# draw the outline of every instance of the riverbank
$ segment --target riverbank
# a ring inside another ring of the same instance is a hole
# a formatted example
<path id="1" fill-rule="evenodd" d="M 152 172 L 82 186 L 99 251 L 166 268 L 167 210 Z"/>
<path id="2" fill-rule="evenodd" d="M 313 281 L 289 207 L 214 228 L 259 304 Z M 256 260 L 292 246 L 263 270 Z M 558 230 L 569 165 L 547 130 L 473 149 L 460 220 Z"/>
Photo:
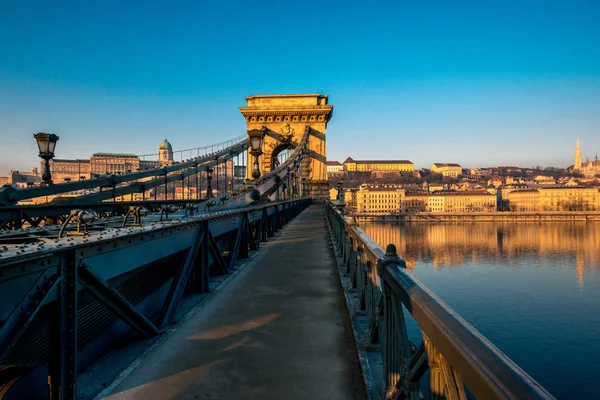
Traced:
<path id="1" fill-rule="evenodd" d="M 504 222 L 513 222 L 517 221 L 530 222 L 553 221 L 600 221 L 600 212 L 483 212 L 461 213 L 431 213 L 424 212 L 420 213 L 407 214 L 399 213 L 384 214 L 372 213 L 350 213 L 349 216 L 355 217 L 357 221 L 388 222 Z"/>

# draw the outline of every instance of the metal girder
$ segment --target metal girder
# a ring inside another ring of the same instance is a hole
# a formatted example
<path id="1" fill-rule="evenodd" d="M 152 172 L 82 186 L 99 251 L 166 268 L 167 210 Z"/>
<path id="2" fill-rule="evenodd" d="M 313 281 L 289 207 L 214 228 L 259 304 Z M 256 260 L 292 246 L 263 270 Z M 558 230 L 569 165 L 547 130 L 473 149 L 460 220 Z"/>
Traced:
<path id="1" fill-rule="evenodd" d="M 50 305 L 49 320 L 49 350 L 48 377 L 49 399 L 76 399 L 77 391 L 77 318 L 77 282 L 78 270 L 75 260 L 75 252 L 71 250 L 61 254 L 61 263 L 59 267 L 60 285 L 56 302 Z"/>
<path id="2" fill-rule="evenodd" d="M 209 243 L 209 247 L 212 257 L 218 268 L 221 275 L 225 275 L 229 273 L 229 268 L 223 257 L 216 241 L 209 228 L 207 232 Z"/>
<path id="3" fill-rule="evenodd" d="M 4 323 L 0 328 L 0 362 L 3 360 L 17 342 L 26 329 L 37 314 L 47 298 L 53 293 L 59 279 L 58 274 L 53 274 L 43 271 Z"/>
<path id="4" fill-rule="evenodd" d="M 258 242 L 260 237 L 258 233 L 258 226 L 257 228 L 257 232 L 255 237 L 252 230 L 252 226 L 250 222 L 249 214 L 247 212 L 245 217 L 249 240 L 249 244 L 250 250 L 257 250 L 258 246 Z M 259 224 L 254 224 L 257 225 Z"/>
<path id="5" fill-rule="evenodd" d="M 241 221 L 240 225 L 236 231 L 235 238 L 233 245 L 230 249 L 229 254 L 229 258 L 228 262 L 230 270 L 233 266 L 238 257 L 242 240 L 243 230 L 244 232 L 244 227 L 247 221 L 245 216 Z"/>
<path id="6" fill-rule="evenodd" d="M 190 248 L 182 265 L 174 277 L 172 282 L 164 304 L 158 319 L 159 326 L 163 327 L 173 321 L 174 315 L 185 289 L 189 277 L 198 255 L 201 245 L 206 237 L 206 232 L 202 229 L 198 229 L 195 236 L 193 244 Z"/>
<path id="7" fill-rule="evenodd" d="M 91 269 L 84 265 L 79 268 L 79 281 L 100 301 L 129 325 L 136 330 L 147 337 L 151 337 L 159 333 L 158 328 L 144 316 L 136 310 L 136 308 L 105 281 L 93 272 Z"/>

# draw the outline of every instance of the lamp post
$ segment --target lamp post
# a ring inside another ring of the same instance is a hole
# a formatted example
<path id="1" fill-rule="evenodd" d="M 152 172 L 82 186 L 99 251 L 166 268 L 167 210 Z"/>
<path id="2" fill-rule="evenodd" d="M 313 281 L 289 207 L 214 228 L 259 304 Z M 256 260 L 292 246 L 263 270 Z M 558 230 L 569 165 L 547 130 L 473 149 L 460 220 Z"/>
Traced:
<path id="1" fill-rule="evenodd" d="M 262 149 L 262 145 L 266 131 L 266 127 L 262 127 L 261 129 L 254 129 L 248 131 L 248 135 L 250 139 L 251 150 L 250 152 L 254 158 L 254 164 L 252 173 L 252 177 L 256 180 L 260 177 L 261 173 L 259 163 L 259 157 L 263 154 Z"/>
<path id="2" fill-rule="evenodd" d="M 206 198 L 209 199 L 213 197 L 212 188 L 212 176 L 213 170 L 212 168 L 208 168 L 206 171 L 207 177 L 207 191 Z"/>
<path id="3" fill-rule="evenodd" d="M 39 150 L 39 157 L 45 161 L 43 170 L 42 175 L 42 179 L 45 184 L 52 184 L 52 179 L 50 169 L 49 161 L 54 157 L 54 153 L 56 144 L 59 139 L 58 135 L 46 133 L 38 133 L 33 135 L 37 142 Z"/>

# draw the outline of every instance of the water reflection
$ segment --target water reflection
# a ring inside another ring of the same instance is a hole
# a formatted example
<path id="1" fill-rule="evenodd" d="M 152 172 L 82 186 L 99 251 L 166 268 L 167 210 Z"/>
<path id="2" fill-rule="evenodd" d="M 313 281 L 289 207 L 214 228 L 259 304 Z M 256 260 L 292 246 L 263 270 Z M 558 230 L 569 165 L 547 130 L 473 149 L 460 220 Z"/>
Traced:
<path id="1" fill-rule="evenodd" d="M 583 287 L 586 269 L 594 268 L 598 269 L 600 265 L 600 224 L 580 222 L 568 223 L 483 223 L 445 224 L 412 223 L 398 224 L 366 223 L 360 224 L 364 231 L 383 247 L 390 243 L 396 244 L 399 254 L 404 257 L 409 267 L 413 267 L 420 262 L 430 263 L 437 267 L 461 266 L 467 263 L 481 263 L 495 260 L 510 264 L 526 255 L 533 256 L 540 260 L 550 257 L 554 258 L 560 256 L 572 261 L 580 286 Z"/>
<path id="2" fill-rule="evenodd" d="M 596 361 L 600 355 L 600 223 L 571 222 L 517 223 L 482 223 L 411 223 L 397 224 L 363 223 L 360 227 L 383 247 L 390 243 L 395 244 L 415 276 L 559 399 L 579 399 L 598 398 L 596 381 L 600 373 L 600 365 Z M 413 335 L 418 336 L 418 329 L 415 324 Z"/>

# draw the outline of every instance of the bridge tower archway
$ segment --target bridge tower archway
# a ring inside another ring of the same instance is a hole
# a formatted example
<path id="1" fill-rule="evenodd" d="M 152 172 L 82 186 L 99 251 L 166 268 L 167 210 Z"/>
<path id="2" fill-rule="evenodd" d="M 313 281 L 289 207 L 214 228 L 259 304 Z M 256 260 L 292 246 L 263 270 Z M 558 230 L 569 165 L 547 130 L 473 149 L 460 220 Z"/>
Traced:
<path id="1" fill-rule="evenodd" d="M 302 177 L 307 179 L 308 193 L 314 199 L 329 199 L 329 186 L 326 167 L 326 126 L 332 115 L 333 105 L 328 104 L 328 95 L 314 94 L 291 94 L 289 95 L 255 95 L 246 97 L 247 105 L 239 108 L 246 121 L 248 130 L 266 128 L 266 135 L 263 142 L 263 154 L 258 161 L 262 175 L 275 169 L 275 160 L 281 151 L 295 147 L 301 139 L 307 128 L 309 132 L 307 151 L 303 159 Z M 252 168 L 247 168 L 246 177 L 251 180 Z M 254 162 L 250 156 L 247 165 L 251 166 Z"/>

